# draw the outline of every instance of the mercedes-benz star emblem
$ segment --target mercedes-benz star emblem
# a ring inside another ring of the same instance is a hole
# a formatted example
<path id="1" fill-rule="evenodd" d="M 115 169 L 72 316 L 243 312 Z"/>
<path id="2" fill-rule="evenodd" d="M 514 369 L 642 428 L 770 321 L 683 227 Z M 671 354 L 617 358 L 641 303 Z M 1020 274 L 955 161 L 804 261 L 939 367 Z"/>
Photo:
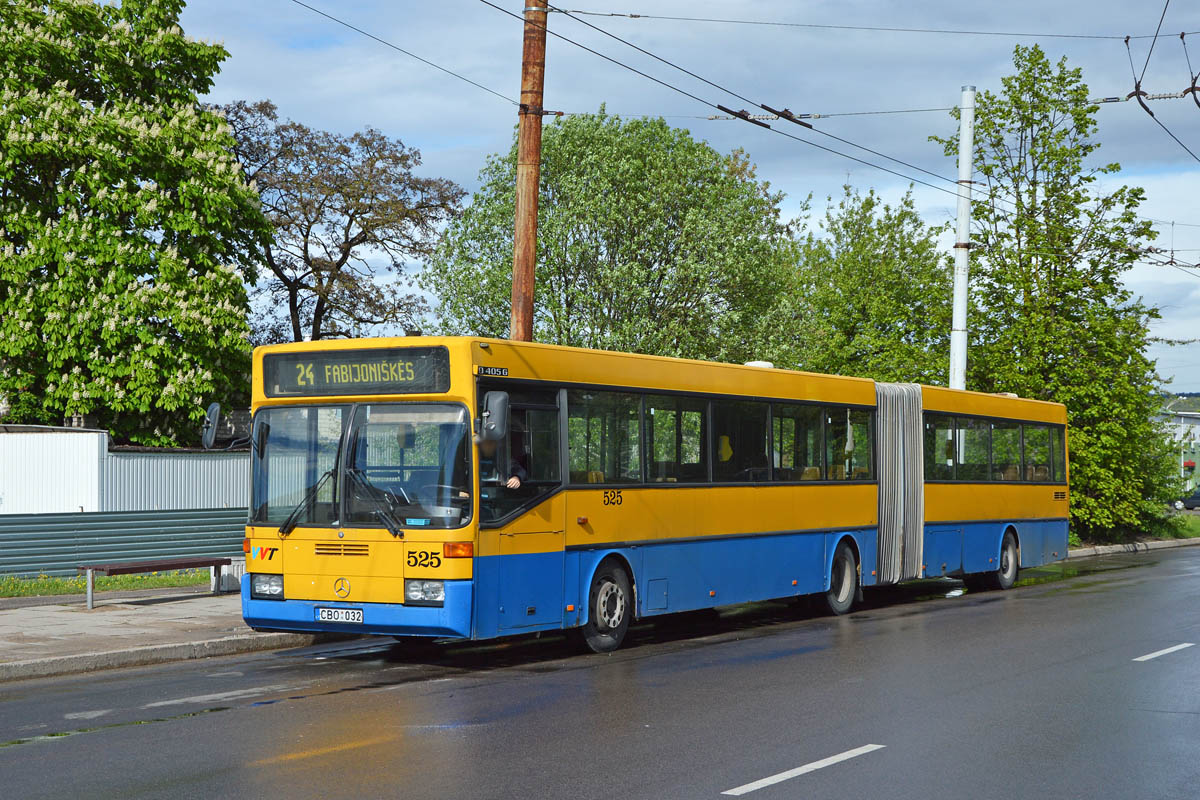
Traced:
<path id="1" fill-rule="evenodd" d="M 334 591 L 337 596 L 341 598 L 347 598 L 350 592 L 350 582 L 345 578 L 338 578 L 334 584 Z"/>

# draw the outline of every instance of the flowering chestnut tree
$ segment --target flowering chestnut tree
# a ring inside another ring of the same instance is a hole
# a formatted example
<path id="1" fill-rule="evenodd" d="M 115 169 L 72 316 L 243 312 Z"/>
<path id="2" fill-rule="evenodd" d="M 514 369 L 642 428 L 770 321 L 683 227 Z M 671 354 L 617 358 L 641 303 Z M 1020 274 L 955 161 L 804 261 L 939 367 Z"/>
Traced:
<path id="1" fill-rule="evenodd" d="M 177 26 L 183 0 L 123 0 L 119 5 L 77 0 L 11 0 L 0 5 L 0 405 L 3 421 L 56 423 L 71 415 L 92 415 L 121 440 L 145 444 L 169 444 L 196 438 L 194 428 L 208 400 L 236 400 L 247 392 L 248 355 L 245 284 L 256 264 L 268 229 L 255 191 L 248 186 L 234 157 L 232 136 L 223 118 L 199 104 L 227 53 L 221 46 L 190 40 Z"/>

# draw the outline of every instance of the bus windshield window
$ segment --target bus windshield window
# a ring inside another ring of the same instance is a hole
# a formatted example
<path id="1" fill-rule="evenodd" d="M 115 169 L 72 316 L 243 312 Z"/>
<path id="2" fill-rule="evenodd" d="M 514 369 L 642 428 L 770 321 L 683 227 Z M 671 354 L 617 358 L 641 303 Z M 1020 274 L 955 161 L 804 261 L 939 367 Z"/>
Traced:
<path id="1" fill-rule="evenodd" d="M 357 407 L 347 443 L 343 481 L 346 510 L 345 526 L 385 527 L 384 519 L 390 517 L 402 528 L 455 528 L 467 523 L 471 512 L 471 484 L 469 478 L 469 440 L 470 422 L 466 408 L 447 404 L 370 404 Z"/>
<path id="2" fill-rule="evenodd" d="M 298 525 L 336 525 L 338 517 L 337 482 L 331 479 L 321 482 L 324 476 L 336 468 L 338 449 L 344 425 L 344 409 L 340 407 L 263 408 L 255 417 L 252 436 L 252 471 L 253 477 L 250 522 L 255 523 L 282 523 L 304 501 L 304 508 L 298 510 Z M 319 483 L 321 488 L 312 496 L 312 491 Z"/>

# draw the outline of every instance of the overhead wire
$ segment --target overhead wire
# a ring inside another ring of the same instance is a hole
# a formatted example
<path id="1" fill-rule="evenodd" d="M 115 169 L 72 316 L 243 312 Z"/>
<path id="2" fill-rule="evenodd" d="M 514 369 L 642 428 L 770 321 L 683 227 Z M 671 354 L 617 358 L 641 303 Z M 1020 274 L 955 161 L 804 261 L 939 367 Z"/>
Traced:
<path id="1" fill-rule="evenodd" d="M 1134 80 L 1134 94 L 1139 104 L 1148 115 L 1185 151 L 1200 164 L 1200 158 L 1185 144 L 1158 118 L 1144 101 L 1141 83 L 1143 79 L 1168 7 L 1170 0 L 1166 0 L 1157 29 L 1148 51 L 1141 76 L 1139 77 L 1134 67 L 1130 45 L 1130 37 L 1125 37 L 1124 41 L 1131 70 L 1131 74 Z"/>
<path id="2" fill-rule="evenodd" d="M 1186 44 L 1186 33 L 1180 32 L 1180 39 L 1183 48 L 1188 69 L 1190 84 L 1188 88 L 1184 90 L 1185 94 L 1190 93 L 1198 108 L 1200 108 L 1200 87 L 1197 86 L 1197 81 L 1200 80 L 1200 72 L 1194 72 L 1190 60 L 1190 56 Z"/>
<path id="3" fill-rule="evenodd" d="M 815 118 L 822 115 L 793 115 L 786 109 L 769 116 L 773 119 L 785 118 L 817 133 L 953 185 L 955 189 L 951 191 L 924 181 L 832 149 L 765 124 L 760 120 L 767 115 L 752 115 L 744 110 L 737 112 L 720 105 L 709 103 L 721 110 L 733 114 L 735 118 L 751 122 L 786 137 L 889 173 L 924 186 L 958 197 L 958 185 L 957 181 L 916 165 L 814 127 L 798 120 L 805 118 Z M 639 46 L 553 6 L 549 6 L 550 10 L 570 16 L 578 22 L 638 51 L 646 54 L 705 83 L 764 110 L 776 111 L 770 107 L 700 76 Z M 629 67 L 621 62 L 608 59 L 623 66 Z M 482 0 L 487 4 L 495 6 L 486 0 Z M 1015 203 L 1012 210 L 1017 210 Z M 948 108 L 936 110 L 952 110 Z"/>
<path id="4" fill-rule="evenodd" d="M 551 10 L 559 12 L 581 24 L 642 53 L 648 55 L 665 64 L 745 102 L 766 110 L 770 110 L 766 105 L 755 101 L 735 91 L 720 85 L 651 52 L 598 26 L 577 17 L 568 12 L 550 5 Z M 828 132 L 806 125 L 810 130 L 839 142 L 856 148 L 946 182 L 957 186 L 957 181 L 921 167 Z M 742 115 L 734 115 L 743 118 L 751 115 L 744 111 Z M 797 119 L 801 118 L 789 114 Z"/>
<path id="5" fill-rule="evenodd" d="M 1170 0 L 1165 0 L 1164 7 L 1157 27 L 1149 48 L 1142 72 L 1138 80 L 1139 85 L 1143 79 L 1151 57 L 1165 17 L 1165 14 L 1169 6 Z"/>
<path id="6" fill-rule="evenodd" d="M 842 30 L 880 32 L 986 36 L 1032 38 L 1049 38 L 1095 40 L 1120 40 L 1126 37 L 1115 35 L 1050 33 L 924 28 L 848 25 L 791 22 L 775 20 L 756 20 L 611 12 L 571 9 L 562 12 L 581 15 L 656 20 L 801 28 L 827 30 Z M 1150 34 L 1130 36 L 1133 39 L 1151 38 Z"/>
<path id="7" fill-rule="evenodd" d="M 448 68 L 424 58 L 395 44 L 299 0 L 289 1 L 344 27 L 501 99 L 512 105 L 520 105 L 517 101 L 503 94 Z M 957 193 L 888 168 L 824 146 L 769 126 L 763 125 L 774 132 L 816 148 L 919 184 L 957 197 Z M 546 29 L 549 33 L 606 60 L 712 108 L 721 108 L 716 104 L 708 101 L 557 33 Z M 582 20 L 576 20 L 619 41 L 714 87 L 746 102 L 754 104 L 752 100 L 704 78 L 686 69 Z M 801 119 L 829 117 L 949 111 L 952 107 L 908 109 L 820 114 L 802 114 L 794 116 Z M 948 178 L 817 129 L 811 129 L 842 142 L 948 182 L 956 183 Z M 486 0 L 482 0 L 487 5 L 517 19 L 524 19 Z M 713 119 L 713 116 L 695 115 L 672 115 L 678 118 Z M 578 13 L 597 15 L 593 12 L 553 10 L 570 15 Z M 1183 226 L 1200 227 L 1200 223 L 1175 223 Z M 1147 220 L 1164 224 L 1172 224 L 1170 220 Z M 1180 33 L 1186 53 L 1185 33 Z M 1187 64 L 1191 70 L 1190 58 Z M 571 115 L 581 112 L 567 112 Z M 779 115 L 769 115 L 775 118 Z"/>
<path id="8" fill-rule="evenodd" d="M 685 96 L 711 108 L 738 116 L 747 121 L 783 136 L 852 161 L 889 173 L 904 179 L 957 197 L 958 193 L 877 164 L 794 135 L 782 130 L 774 128 L 763 122 L 750 119 L 745 113 L 739 114 L 720 104 L 707 100 L 679 87 L 651 75 L 544 26 L 531 23 L 546 31 L 550 35 L 582 49 L 616 65 L 650 80 L 655 83 Z M 520 21 L 525 22 L 523 17 L 499 6 L 489 0 L 479 0 L 484 4 L 504 14 Z M 940 179 L 947 180 L 942 176 L 934 175 Z"/>
<path id="9" fill-rule="evenodd" d="M 349 23 L 312 6 L 298 0 L 289 0 L 295 4 L 311 11 L 327 19 L 345 27 L 440 71 L 472 85 L 513 105 L 520 105 L 517 101 L 503 94 L 450 69 L 424 58 Z"/>

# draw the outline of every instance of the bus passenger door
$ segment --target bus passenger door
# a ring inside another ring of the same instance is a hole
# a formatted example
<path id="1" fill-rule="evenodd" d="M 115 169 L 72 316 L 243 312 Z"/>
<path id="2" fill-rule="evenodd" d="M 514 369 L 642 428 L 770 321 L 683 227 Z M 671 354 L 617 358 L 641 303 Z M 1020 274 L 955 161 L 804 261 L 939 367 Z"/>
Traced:
<path id="1" fill-rule="evenodd" d="M 504 631 L 561 622 L 563 617 L 564 535 L 562 521 L 563 497 L 560 493 L 537 506 L 510 525 L 501 530 L 499 535 L 500 567 L 499 584 L 500 588 L 499 629 Z"/>
<path id="2" fill-rule="evenodd" d="M 564 576 L 565 500 L 561 487 L 560 420 L 557 391 L 519 390 L 508 386 L 512 403 L 510 410 L 509 473 L 521 475 L 522 485 L 518 490 L 498 489 L 503 493 L 512 494 L 520 503 L 517 515 L 499 529 L 498 546 L 500 557 L 498 627 L 500 631 L 512 631 L 529 628 L 561 625 L 563 617 Z"/>

